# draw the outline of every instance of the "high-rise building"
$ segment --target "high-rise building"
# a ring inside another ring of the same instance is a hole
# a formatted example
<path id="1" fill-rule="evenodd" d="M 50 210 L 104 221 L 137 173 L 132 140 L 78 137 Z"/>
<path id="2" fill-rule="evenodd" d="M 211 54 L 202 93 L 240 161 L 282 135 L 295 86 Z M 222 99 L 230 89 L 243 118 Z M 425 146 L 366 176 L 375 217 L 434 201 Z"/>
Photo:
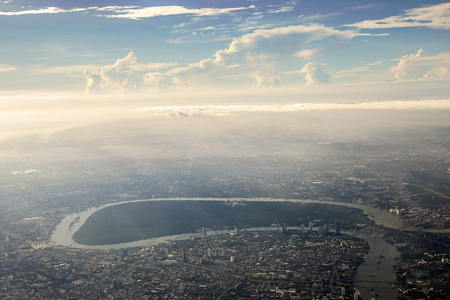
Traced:
<path id="1" fill-rule="evenodd" d="M 116 289 L 123 289 L 124 287 L 124 285 L 120 277 L 116 277 L 113 283 L 113 288 Z"/>
<path id="2" fill-rule="evenodd" d="M 26 292 L 24 289 L 22 289 L 19 291 L 19 295 L 18 299 L 23 300 L 27 299 Z"/>
<path id="3" fill-rule="evenodd" d="M 337 235 L 340 235 L 341 233 L 341 225 L 340 221 L 335 221 L 335 230 Z"/>
<path id="4" fill-rule="evenodd" d="M 155 262 L 154 257 L 155 256 L 151 255 L 147 257 L 147 263 L 151 266 L 153 267 L 154 265 L 154 260 Z"/>
<path id="5" fill-rule="evenodd" d="M 207 229 L 206 228 L 202 228 L 202 237 L 205 238 L 206 238 L 207 234 Z"/>
<path id="6" fill-rule="evenodd" d="M 403 290 L 409 289 L 408 288 L 407 273 L 406 271 L 402 276 L 401 279 L 401 285 Z"/>
<path id="7" fill-rule="evenodd" d="M 260 252 L 260 260 L 264 260 L 265 258 L 265 252 Z"/>

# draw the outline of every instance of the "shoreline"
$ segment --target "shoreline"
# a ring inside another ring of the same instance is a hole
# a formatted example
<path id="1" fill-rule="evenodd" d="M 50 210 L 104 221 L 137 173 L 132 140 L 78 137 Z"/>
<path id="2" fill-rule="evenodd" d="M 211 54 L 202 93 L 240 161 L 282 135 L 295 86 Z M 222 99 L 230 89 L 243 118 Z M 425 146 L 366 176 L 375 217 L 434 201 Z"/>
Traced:
<path id="1" fill-rule="evenodd" d="M 186 236 L 190 237 L 192 234 L 185 234 L 146 239 L 124 243 L 100 245 L 87 245 L 76 243 L 73 239 L 73 235 L 85 222 L 93 213 L 104 208 L 112 206 L 130 203 L 135 203 L 153 201 L 188 201 L 192 200 L 199 201 L 243 201 L 266 202 L 285 202 L 310 203 L 336 205 L 344 206 L 352 208 L 360 209 L 373 221 L 377 224 L 396 229 L 405 228 L 401 219 L 385 211 L 366 205 L 361 204 L 316 200 L 292 199 L 255 198 L 154 198 L 152 199 L 145 199 L 125 201 L 107 204 L 96 207 L 92 207 L 84 211 L 67 215 L 56 227 L 51 236 L 51 240 L 57 245 L 65 246 L 84 249 L 119 249 L 124 248 L 158 243 L 179 238 Z"/>

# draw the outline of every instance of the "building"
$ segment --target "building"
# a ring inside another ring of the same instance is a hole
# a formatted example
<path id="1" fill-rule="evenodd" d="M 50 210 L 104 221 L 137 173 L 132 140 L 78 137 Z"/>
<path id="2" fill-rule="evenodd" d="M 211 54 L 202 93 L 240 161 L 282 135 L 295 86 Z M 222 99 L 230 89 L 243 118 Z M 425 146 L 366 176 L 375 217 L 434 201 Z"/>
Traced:
<path id="1" fill-rule="evenodd" d="M 335 221 L 335 230 L 337 235 L 340 235 L 341 233 L 341 225 L 340 221 Z"/>
<path id="2" fill-rule="evenodd" d="M 283 222 L 281 229 L 281 233 L 282 233 L 286 234 L 287 232 L 287 226 L 285 222 Z"/>

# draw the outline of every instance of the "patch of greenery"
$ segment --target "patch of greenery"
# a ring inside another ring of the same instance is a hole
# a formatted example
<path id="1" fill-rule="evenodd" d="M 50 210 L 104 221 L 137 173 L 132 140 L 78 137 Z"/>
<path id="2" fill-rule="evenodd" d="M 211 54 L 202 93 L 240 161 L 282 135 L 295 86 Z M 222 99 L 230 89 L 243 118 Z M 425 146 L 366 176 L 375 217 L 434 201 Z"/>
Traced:
<path id="1" fill-rule="evenodd" d="M 244 202 L 245 205 L 232 205 L 228 202 L 222 201 L 185 201 L 167 200 L 130 203 L 108 207 L 95 212 L 74 235 L 74 239 L 77 243 L 92 245 L 99 245 L 129 242 L 144 239 L 186 233 L 194 233 L 204 227 L 216 230 L 220 230 L 226 227 L 230 228 L 236 227 L 266 227 L 274 223 L 281 224 L 286 223 L 287 226 L 300 226 L 303 222 L 306 226 L 309 221 L 320 220 L 320 223 L 332 223 L 336 220 L 340 220 L 342 225 L 367 222 L 368 220 L 361 210 L 342 206 L 324 204 L 284 202 Z"/>

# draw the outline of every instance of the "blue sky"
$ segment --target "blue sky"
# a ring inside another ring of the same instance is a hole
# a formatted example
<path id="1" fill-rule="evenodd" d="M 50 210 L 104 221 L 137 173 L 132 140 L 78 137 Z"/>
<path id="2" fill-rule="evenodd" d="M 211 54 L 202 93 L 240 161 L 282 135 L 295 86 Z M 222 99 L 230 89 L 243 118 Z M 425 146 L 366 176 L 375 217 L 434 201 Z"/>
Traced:
<path id="1" fill-rule="evenodd" d="M 135 91 L 154 93 L 169 90 L 216 88 L 298 88 L 322 85 L 375 84 L 396 82 L 449 83 L 450 74 L 450 2 L 432 1 L 260 1 L 127 1 L 125 6 L 123 1 L 33 1 L 1 0 L 0 7 L 0 90 L 63 90 L 121 93 Z"/>

